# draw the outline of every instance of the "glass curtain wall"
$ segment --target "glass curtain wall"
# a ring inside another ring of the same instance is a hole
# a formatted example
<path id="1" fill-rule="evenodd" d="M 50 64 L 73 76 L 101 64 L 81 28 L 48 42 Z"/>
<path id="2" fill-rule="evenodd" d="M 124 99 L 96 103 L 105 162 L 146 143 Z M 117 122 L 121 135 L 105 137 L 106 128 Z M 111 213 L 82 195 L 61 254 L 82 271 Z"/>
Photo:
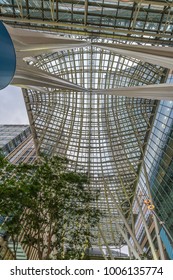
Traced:
<path id="1" fill-rule="evenodd" d="M 145 218 L 148 224 L 148 227 L 151 228 L 153 223 L 152 215 L 155 215 L 159 224 L 159 229 L 161 232 L 161 236 L 167 251 L 170 258 L 173 258 L 173 247 L 171 252 L 170 247 L 173 240 L 173 215 L 172 217 L 173 207 L 172 201 L 173 195 L 173 123 L 173 101 L 161 101 L 158 106 L 156 115 L 150 136 L 145 154 L 144 161 L 146 168 L 151 194 L 153 201 L 154 205 L 154 209 L 152 211 L 148 211 L 145 204 L 146 200 L 151 198 L 146 186 L 147 186 L 147 180 L 146 175 L 143 168 L 142 168 L 138 185 L 138 196 L 141 201 L 141 205 L 145 214 Z M 146 236 L 143 224 L 141 222 L 141 218 L 139 213 L 136 223 L 136 235 L 140 242 L 144 244 L 144 240 Z M 173 83 L 173 78 L 172 74 L 170 74 L 167 81 L 169 83 Z M 146 251 L 149 249 L 145 243 Z M 169 243 L 166 239 L 166 234 L 169 241 Z M 154 227 L 153 230 L 153 238 L 154 236 Z M 164 233 L 165 229 L 167 231 Z"/>

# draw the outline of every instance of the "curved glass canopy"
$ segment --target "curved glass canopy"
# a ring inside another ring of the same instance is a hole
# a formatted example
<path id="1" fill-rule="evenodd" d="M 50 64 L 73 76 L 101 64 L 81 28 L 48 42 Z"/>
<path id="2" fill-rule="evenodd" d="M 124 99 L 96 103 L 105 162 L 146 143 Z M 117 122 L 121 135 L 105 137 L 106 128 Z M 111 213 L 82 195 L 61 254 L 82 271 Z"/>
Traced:
<path id="1" fill-rule="evenodd" d="M 163 68 L 145 63 L 133 58 L 130 58 L 91 46 L 87 47 L 37 56 L 33 61 L 31 58 L 30 64 L 54 75 L 84 87 L 87 91 L 81 92 L 53 89 L 47 89 L 42 92 L 31 90 L 24 91 L 25 99 L 29 114 L 36 145 L 38 152 L 45 152 L 50 155 L 55 154 L 65 157 L 69 159 L 73 168 L 77 171 L 81 171 L 87 173 L 90 179 L 90 187 L 95 189 L 100 189 L 100 196 L 98 202 L 98 207 L 102 210 L 104 214 L 97 233 L 97 242 L 101 245 L 121 246 L 125 242 L 120 230 L 124 228 L 123 216 L 131 224 L 131 213 L 134 194 L 140 166 L 147 137 L 154 112 L 157 104 L 154 100 L 150 100 L 139 98 L 118 97 L 105 94 L 97 94 L 91 91 L 93 89 L 105 89 L 126 86 L 153 84 L 161 82 L 165 74 Z"/>

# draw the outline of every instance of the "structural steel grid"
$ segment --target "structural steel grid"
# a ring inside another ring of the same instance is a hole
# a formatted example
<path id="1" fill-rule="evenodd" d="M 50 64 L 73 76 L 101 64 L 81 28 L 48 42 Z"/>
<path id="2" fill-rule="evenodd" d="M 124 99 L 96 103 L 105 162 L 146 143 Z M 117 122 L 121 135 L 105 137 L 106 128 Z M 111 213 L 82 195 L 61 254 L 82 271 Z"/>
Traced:
<path id="1" fill-rule="evenodd" d="M 147 86 L 165 83 L 168 74 L 167 63 L 154 63 L 147 55 L 139 54 L 135 57 L 134 53 L 128 53 L 128 49 L 133 52 L 133 47 L 172 47 L 173 41 L 173 4 L 171 0 L 145 0 L 126 1 L 100 0 L 67 1 L 42 0 L 38 1 L 0 0 L 0 19 L 5 23 L 21 30 L 40 31 L 36 33 L 57 35 L 63 38 L 84 42 L 83 46 L 77 46 L 70 48 L 62 48 L 58 51 L 48 51 L 29 56 L 25 60 L 26 64 L 69 83 L 69 88 L 47 86 L 25 89 L 23 91 L 37 153 L 44 152 L 50 155 L 57 154 L 68 159 L 74 169 L 88 174 L 91 189 L 100 189 L 100 195 L 97 204 L 104 214 L 96 231 L 97 238 L 93 246 L 99 247 L 101 251 L 106 248 L 110 258 L 113 259 L 111 248 L 120 248 L 127 244 L 134 258 L 141 259 L 143 250 L 134 233 L 134 224 L 133 205 L 139 174 L 143 161 L 146 146 L 152 125 L 153 120 L 159 101 L 163 97 L 155 98 L 151 94 L 147 97 L 138 92 L 130 97 L 130 88 Z M 114 94 L 111 89 L 125 88 L 125 94 Z M 126 52 L 117 50 L 120 44 L 125 45 Z M 159 245 L 160 254 L 163 258 L 162 245 Z M 158 259 L 157 255 L 153 253 L 153 258 Z M 78 85 L 76 89 L 70 85 Z M 158 233 L 158 228 L 156 224 L 156 233 Z M 149 245 L 153 246 L 152 239 Z"/>

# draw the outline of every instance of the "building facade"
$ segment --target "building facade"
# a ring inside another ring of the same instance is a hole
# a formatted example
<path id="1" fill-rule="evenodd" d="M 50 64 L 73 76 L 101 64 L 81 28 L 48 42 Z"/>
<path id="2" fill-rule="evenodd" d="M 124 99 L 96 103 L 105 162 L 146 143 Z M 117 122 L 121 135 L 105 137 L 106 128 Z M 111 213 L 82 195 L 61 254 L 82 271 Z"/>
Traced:
<path id="1" fill-rule="evenodd" d="M 27 125 L 0 125 L 0 151 L 10 162 L 14 164 L 18 164 L 23 162 L 28 163 L 33 163 L 36 158 L 36 154 L 33 139 L 31 133 L 30 127 Z M 5 231 L 1 230 L 1 226 L 6 218 L 6 217 L 0 215 L 0 259 L 14 259 L 13 252 L 13 244 L 10 240 L 10 237 L 7 238 L 7 235 Z M 24 259 L 28 259 L 27 253 L 30 252 L 29 258 L 34 259 L 35 255 L 33 250 L 28 250 L 30 249 L 23 245 L 19 241 L 17 251 L 17 259 L 21 260 Z M 22 241 L 22 236 L 18 238 Z"/>
<path id="2" fill-rule="evenodd" d="M 0 125 L 0 148 L 5 156 L 6 156 L 11 152 L 21 143 L 31 134 L 30 129 L 28 126 L 29 125 Z"/>
<path id="3" fill-rule="evenodd" d="M 155 231 L 154 218 L 153 220 L 154 215 L 158 224 L 158 228 L 166 253 L 165 257 L 169 259 L 173 258 L 173 228 L 172 206 L 173 208 L 172 199 L 172 194 L 173 186 L 172 188 L 173 179 L 172 181 L 173 169 L 172 167 L 173 157 L 173 101 L 161 101 L 158 106 L 153 122 L 144 157 L 144 166 L 141 168 L 139 180 L 137 188 L 137 194 L 141 208 L 142 208 L 144 215 L 154 247 L 158 251 L 157 236 L 158 232 Z M 143 220 L 138 207 L 134 210 L 138 215 L 136 223 L 136 235 L 144 250 L 151 255 L 151 251 L 144 226 Z M 172 84 L 173 80 L 172 73 L 170 73 L 167 82 Z M 151 203 L 144 203 L 149 199 Z M 138 206 L 136 202 L 134 206 Z"/>

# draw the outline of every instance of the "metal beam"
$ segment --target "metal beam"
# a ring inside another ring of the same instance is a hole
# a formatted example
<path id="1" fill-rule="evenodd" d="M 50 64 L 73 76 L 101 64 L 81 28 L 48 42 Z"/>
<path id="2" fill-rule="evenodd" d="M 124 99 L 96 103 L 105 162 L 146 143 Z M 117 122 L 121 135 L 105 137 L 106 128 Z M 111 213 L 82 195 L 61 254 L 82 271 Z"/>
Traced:
<path id="1" fill-rule="evenodd" d="M 56 20 L 58 23 L 59 15 L 58 16 L 59 9 L 59 0 L 56 0 Z"/>
<path id="2" fill-rule="evenodd" d="M 22 0 L 16 0 L 17 5 L 20 13 L 20 17 L 23 18 L 23 9 Z"/>
<path id="3" fill-rule="evenodd" d="M 168 6 L 173 7 L 173 3 L 165 1 L 163 2 L 164 1 L 159 1 L 155 0 L 157 1 L 154 1 L 150 0 L 152 1 L 148 0 L 142 0 L 142 3 L 142 4 L 147 5 L 145 4 L 156 6 Z M 129 3 L 133 1 L 134 2 L 138 3 L 141 2 L 141 0 L 129 0 Z"/>
<path id="4" fill-rule="evenodd" d="M 54 2 L 55 4 L 54 0 L 49 0 L 50 10 L 51 15 L 52 19 L 52 21 L 56 20 L 54 18 Z"/>
<path id="5" fill-rule="evenodd" d="M 47 26 L 60 27 L 64 27 L 69 28 L 69 32 L 68 30 L 69 34 L 71 31 L 70 29 L 80 29 L 89 32 L 99 33 L 100 34 L 105 32 L 105 33 L 109 32 L 107 35 L 107 37 L 112 37 L 112 34 L 116 33 L 118 34 L 119 32 L 122 37 L 124 35 L 122 34 L 129 35 L 150 36 L 152 37 L 154 36 L 158 38 L 163 38 L 172 39 L 172 35 L 167 34 L 150 32 L 146 31 L 140 31 L 115 28 L 109 27 L 111 28 L 106 27 L 102 27 L 101 30 L 102 32 L 100 33 L 100 27 L 98 26 L 94 26 L 88 25 L 86 26 L 83 24 L 66 23 L 62 22 L 46 21 L 34 19 L 18 18 L 13 18 L 1 16 L 1 20 L 7 22 L 11 22 L 22 23 L 44 25 L 41 27 L 42 29 L 45 27 L 43 27 L 45 24 L 47 28 Z M 78 33 L 78 31 L 75 32 Z M 148 39 L 147 39 L 148 41 L 150 40 Z"/>
<path id="6" fill-rule="evenodd" d="M 136 195 L 136 199 L 138 207 L 142 220 L 146 233 L 150 248 L 151 248 L 151 250 L 153 257 L 154 260 L 158 260 L 158 257 L 156 253 L 156 249 L 152 239 L 146 222 L 145 217 L 143 213 L 143 211 L 138 198 Z"/>
<path id="7" fill-rule="evenodd" d="M 132 245 L 127 237 L 126 233 L 125 233 L 119 224 L 117 222 L 117 227 L 120 232 L 125 240 L 129 248 L 133 254 L 136 259 L 141 260 L 141 258 L 138 253 Z"/>
<path id="8" fill-rule="evenodd" d="M 111 260 L 114 260 L 114 258 L 111 251 L 107 242 L 107 239 L 105 237 L 100 225 L 98 225 L 98 229 L 101 236 L 104 242 L 110 256 Z"/>
<path id="9" fill-rule="evenodd" d="M 131 22 L 131 28 L 130 26 L 131 30 L 134 29 L 138 15 L 140 11 L 142 0 L 140 0 L 138 3 L 138 5 L 136 5 L 135 10 L 133 14 L 133 20 Z"/>
<path id="10" fill-rule="evenodd" d="M 85 4 L 84 15 L 84 25 L 86 26 L 87 25 L 87 21 L 88 9 L 88 0 L 85 0 Z"/>
<path id="11" fill-rule="evenodd" d="M 125 217 L 124 216 L 124 215 L 117 202 L 116 203 L 116 199 L 115 199 L 113 194 L 111 193 L 109 189 L 108 190 L 108 191 L 110 194 L 114 202 L 116 208 L 124 224 L 132 239 L 138 250 L 140 254 L 143 254 L 143 251 L 136 238 Z"/>
<path id="12" fill-rule="evenodd" d="M 25 103 L 26 109 L 28 116 L 31 130 L 33 138 L 35 148 L 36 152 L 36 156 L 38 157 L 39 156 L 38 145 L 37 133 L 35 127 L 34 123 L 35 123 L 33 116 L 33 115 L 30 103 L 29 97 L 27 93 L 26 89 L 22 89 L 22 91 Z"/>

